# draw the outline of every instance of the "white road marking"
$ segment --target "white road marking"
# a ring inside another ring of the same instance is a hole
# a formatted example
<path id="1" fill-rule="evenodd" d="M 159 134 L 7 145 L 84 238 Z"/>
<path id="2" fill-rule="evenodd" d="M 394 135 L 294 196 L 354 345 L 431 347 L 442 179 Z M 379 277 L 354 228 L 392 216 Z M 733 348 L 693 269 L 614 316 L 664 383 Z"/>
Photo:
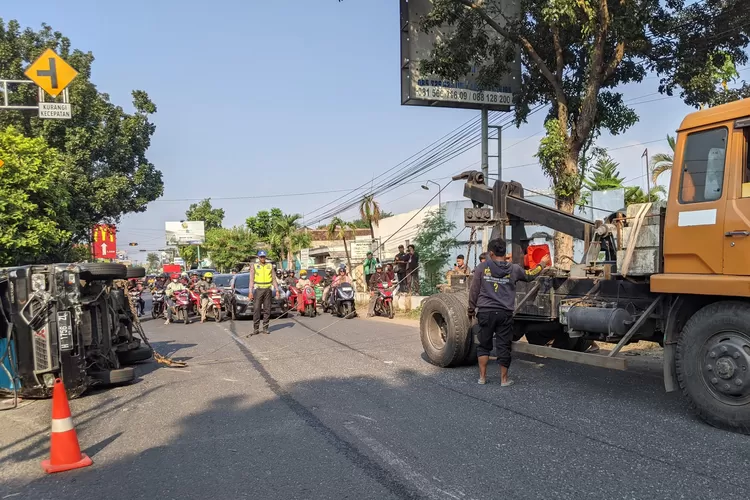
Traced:
<path id="1" fill-rule="evenodd" d="M 403 460 L 385 446 L 349 422 L 344 423 L 346 429 L 366 445 L 387 464 L 429 498 L 435 500 L 442 500 L 449 498 L 456 500 L 460 500 L 466 494 L 453 488 L 457 494 L 452 493 L 435 485 L 431 480 L 415 470 L 411 467 Z"/>

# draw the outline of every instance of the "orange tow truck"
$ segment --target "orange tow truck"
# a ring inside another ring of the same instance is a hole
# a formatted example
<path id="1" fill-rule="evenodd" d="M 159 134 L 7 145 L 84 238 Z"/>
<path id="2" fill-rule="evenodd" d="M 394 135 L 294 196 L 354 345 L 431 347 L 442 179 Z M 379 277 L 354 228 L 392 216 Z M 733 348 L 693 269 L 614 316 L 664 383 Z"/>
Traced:
<path id="1" fill-rule="evenodd" d="M 567 270 L 553 269 L 532 283 L 517 283 L 515 318 L 516 341 L 525 335 L 527 343 L 514 342 L 514 350 L 547 357 L 625 370 L 627 359 L 617 354 L 628 343 L 647 340 L 662 345 L 665 391 L 681 390 L 700 417 L 712 425 L 750 434 L 750 100 L 743 100 L 691 113 L 682 120 L 678 133 L 668 200 L 631 206 L 596 223 L 525 199 L 523 187 L 517 182 L 498 182 L 488 187 L 481 172 L 471 171 L 456 177 L 465 180 L 464 195 L 473 201 L 474 208 L 467 210 L 466 225 L 492 225 L 493 237 L 503 235 L 506 226 L 510 225 L 513 261 L 521 265 L 530 241 L 524 229 L 527 223 L 541 224 L 584 241 L 584 260 Z M 469 296 L 466 291 L 433 295 L 422 304 L 421 339 L 427 358 L 438 366 L 457 366 L 475 360 L 475 343 L 466 311 Z M 606 355 L 586 352 L 593 341 L 616 344 Z"/>

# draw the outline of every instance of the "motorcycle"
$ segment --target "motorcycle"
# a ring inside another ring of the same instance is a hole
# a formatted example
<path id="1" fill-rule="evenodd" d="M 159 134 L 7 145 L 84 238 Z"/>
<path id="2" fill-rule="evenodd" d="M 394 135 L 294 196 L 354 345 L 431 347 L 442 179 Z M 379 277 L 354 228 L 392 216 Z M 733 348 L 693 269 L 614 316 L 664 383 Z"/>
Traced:
<path id="1" fill-rule="evenodd" d="M 186 290 L 174 292 L 174 296 L 176 319 L 178 321 L 183 320 L 186 325 L 190 323 L 189 312 L 193 307 L 192 298 L 191 300 L 190 292 Z"/>
<path id="2" fill-rule="evenodd" d="M 158 290 L 156 289 L 151 292 L 152 298 L 152 318 L 156 319 L 160 317 L 164 313 L 165 307 L 165 295 L 163 290 Z"/>
<path id="3" fill-rule="evenodd" d="M 142 298 L 142 290 L 135 288 L 129 291 L 129 293 L 131 302 L 135 304 L 136 308 L 136 312 L 139 317 L 143 315 L 144 306 L 144 302 Z"/>
<path id="4" fill-rule="evenodd" d="M 188 289 L 188 294 L 190 302 L 188 309 L 188 314 L 200 315 L 201 306 L 201 299 L 200 294 L 196 291 L 192 289 Z"/>
<path id="5" fill-rule="evenodd" d="M 355 293 L 354 289 L 350 283 L 342 283 L 333 289 L 332 288 L 329 308 L 332 313 L 340 317 L 350 318 L 356 315 L 355 308 Z"/>
<path id="6" fill-rule="evenodd" d="M 298 309 L 298 300 L 300 300 L 301 291 L 294 286 L 288 286 L 288 309 L 293 310 Z"/>
<path id="7" fill-rule="evenodd" d="M 376 315 L 389 317 L 389 319 L 393 319 L 395 315 L 395 310 L 393 302 L 393 288 L 386 286 L 381 282 L 375 292 L 378 294 L 376 301 L 374 310 Z"/>
<path id="8" fill-rule="evenodd" d="M 209 307 L 207 312 L 212 312 L 214 318 L 217 323 L 223 320 L 222 310 L 223 306 L 223 296 L 222 291 L 215 287 L 213 287 L 208 290 L 208 297 L 210 301 Z"/>
<path id="9" fill-rule="evenodd" d="M 298 302 L 297 309 L 303 316 L 314 317 L 317 315 L 317 304 L 315 290 L 309 285 L 302 290 L 298 296 Z"/>

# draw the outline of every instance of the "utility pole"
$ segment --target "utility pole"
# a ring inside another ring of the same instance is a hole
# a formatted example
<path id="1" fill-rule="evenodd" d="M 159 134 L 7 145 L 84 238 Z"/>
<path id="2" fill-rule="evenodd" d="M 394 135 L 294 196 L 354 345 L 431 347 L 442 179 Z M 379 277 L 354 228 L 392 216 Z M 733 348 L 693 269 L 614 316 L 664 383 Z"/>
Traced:
<path id="1" fill-rule="evenodd" d="M 489 124 L 488 123 L 488 111 L 486 107 L 481 108 L 481 169 L 485 179 L 485 181 L 489 186 L 489 178 L 488 133 Z M 482 250 L 483 252 L 487 251 L 490 232 L 489 227 L 483 228 L 482 245 Z"/>
<path id="2" fill-rule="evenodd" d="M 643 153 L 641 158 L 645 157 L 646 159 L 646 172 L 647 194 L 647 198 L 649 202 L 651 201 L 650 186 L 650 177 L 649 160 L 648 149 L 646 148 Z"/>

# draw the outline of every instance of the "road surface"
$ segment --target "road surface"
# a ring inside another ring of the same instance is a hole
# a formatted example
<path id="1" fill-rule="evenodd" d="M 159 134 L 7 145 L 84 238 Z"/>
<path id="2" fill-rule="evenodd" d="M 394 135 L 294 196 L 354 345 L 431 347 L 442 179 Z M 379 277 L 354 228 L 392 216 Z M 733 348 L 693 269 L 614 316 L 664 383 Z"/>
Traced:
<path id="1" fill-rule="evenodd" d="M 750 438 L 709 427 L 691 415 L 679 394 L 664 394 L 658 371 L 619 372 L 530 357 L 516 358 L 511 370 L 516 386 L 501 389 L 494 367 L 489 385 L 478 386 L 476 368 L 440 369 L 424 362 L 417 329 L 384 320 L 339 320 L 326 315 L 315 318 L 281 318 L 271 325 L 272 334 L 246 338 L 253 325 L 248 321 L 164 326 L 160 320 L 143 322 L 157 350 L 188 362 L 187 369 L 168 369 L 151 362 L 138 366 L 139 379 L 132 385 L 89 393 L 71 404 L 82 448 L 95 460 L 91 468 L 49 476 L 43 474 L 38 463 L 48 454 L 49 401 L 26 402 L 18 409 L 0 413 L 0 499 L 246 499 L 486 499 L 607 499 L 750 498 Z"/>

